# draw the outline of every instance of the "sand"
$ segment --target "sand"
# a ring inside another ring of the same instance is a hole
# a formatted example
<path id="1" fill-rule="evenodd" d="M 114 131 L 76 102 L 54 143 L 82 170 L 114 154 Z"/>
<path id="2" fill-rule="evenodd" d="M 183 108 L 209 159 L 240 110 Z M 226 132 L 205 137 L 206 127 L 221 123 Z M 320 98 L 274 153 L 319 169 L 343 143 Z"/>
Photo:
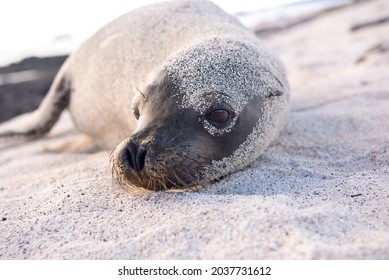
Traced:
<path id="1" fill-rule="evenodd" d="M 353 25 L 380 19 L 389 8 L 389 2 L 384 0 L 360 4 L 323 15 L 314 20 L 267 38 L 264 42 L 279 53 L 288 70 L 292 90 L 291 109 L 287 125 L 280 136 L 251 167 L 228 176 L 220 182 L 195 192 L 177 193 L 157 193 L 140 196 L 131 195 L 112 185 L 109 163 L 110 151 L 91 153 L 59 153 L 54 150 L 67 142 L 74 142 L 80 137 L 71 124 L 69 116 L 65 114 L 49 135 L 43 139 L 21 144 L 0 144 L 0 259 L 389 259 L 389 46 L 388 23 L 373 26 L 351 31 Z"/>

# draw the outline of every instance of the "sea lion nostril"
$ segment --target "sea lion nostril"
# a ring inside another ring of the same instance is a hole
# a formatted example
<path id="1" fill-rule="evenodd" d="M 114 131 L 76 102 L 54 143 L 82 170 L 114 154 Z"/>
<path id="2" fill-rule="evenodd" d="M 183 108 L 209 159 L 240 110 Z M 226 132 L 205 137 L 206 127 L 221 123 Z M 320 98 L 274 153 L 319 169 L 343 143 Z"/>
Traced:
<path id="1" fill-rule="evenodd" d="M 128 159 L 130 163 L 131 168 L 138 172 L 139 174 L 139 171 L 137 167 L 136 159 L 137 153 L 137 147 L 135 143 L 131 141 L 127 149 L 129 150 L 130 154 Z"/>
<path id="2" fill-rule="evenodd" d="M 138 151 L 137 158 L 137 164 L 139 172 L 143 170 L 145 163 L 146 151 L 147 153 L 146 149 L 142 148 L 141 147 Z"/>
<path id="3" fill-rule="evenodd" d="M 138 174 L 143 170 L 145 163 L 145 159 L 147 151 L 144 147 L 138 147 L 138 145 L 131 141 L 128 146 L 126 150 L 126 155 L 131 169 L 135 170 Z"/>
<path id="4" fill-rule="evenodd" d="M 127 148 L 127 150 L 126 148 L 124 152 L 125 156 L 125 157 L 127 160 L 131 169 L 135 169 L 135 167 L 134 163 L 132 159 L 132 154 L 129 148 Z"/>

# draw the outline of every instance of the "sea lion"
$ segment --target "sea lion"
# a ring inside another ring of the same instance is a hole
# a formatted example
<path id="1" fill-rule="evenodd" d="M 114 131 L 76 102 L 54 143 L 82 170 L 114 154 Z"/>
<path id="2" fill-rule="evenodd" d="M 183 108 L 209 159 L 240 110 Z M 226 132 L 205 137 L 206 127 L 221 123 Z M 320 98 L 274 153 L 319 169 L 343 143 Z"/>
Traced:
<path id="1" fill-rule="evenodd" d="M 58 119 L 63 109 L 68 108 L 76 127 L 81 131 L 93 137 L 101 147 L 114 150 L 111 161 L 114 175 L 125 189 L 165 190 L 183 189 L 206 184 L 247 166 L 258 157 L 283 127 L 288 112 L 289 86 L 283 64 L 275 54 L 260 43 L 253 33 L 247 29 L 237 20 L 209 1 L 199 0 L 183 0 L 158 3 L 134 10 L 109 23 L 89 39 L 67 59 L 54 81 L 47 95 L 37 110 L 4 124 L 0 128 L 0 139 L 18 138 L 29 139 L 40 137 L 48 132 Z"/>

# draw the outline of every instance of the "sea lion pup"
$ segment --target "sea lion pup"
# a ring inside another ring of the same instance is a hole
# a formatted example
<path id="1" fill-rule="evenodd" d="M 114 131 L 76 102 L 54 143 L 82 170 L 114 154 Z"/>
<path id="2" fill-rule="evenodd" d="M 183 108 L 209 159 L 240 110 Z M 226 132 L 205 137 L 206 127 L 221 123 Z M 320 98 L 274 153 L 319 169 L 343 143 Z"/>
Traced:
<path id="1" fill-rule="evenodd" d="M 172 1 L 155 4 L 132 11 L 111 22 L 95 34 L 67 59 L 54 81 L 50 91 L 37 110 L 4 124 L 0 129 L 1 138 L 17 138 L 30 139 L 40 137 L 49 131 L 65 108 L 69 108 L 73 121 L 79 130 L 93 137 L 101 147 L 115 150 L 112 154 L 112 170 L 121 186 L 127 189 L 165 190 L 182 189 L 205 184 L 246 166 L 256 159 L 276 136 L 285 122 L 288 108 L 289 88 L 284 68 L 277 56 L 261 44 L 254 35 L 234 18 L 209 1 Z"/>

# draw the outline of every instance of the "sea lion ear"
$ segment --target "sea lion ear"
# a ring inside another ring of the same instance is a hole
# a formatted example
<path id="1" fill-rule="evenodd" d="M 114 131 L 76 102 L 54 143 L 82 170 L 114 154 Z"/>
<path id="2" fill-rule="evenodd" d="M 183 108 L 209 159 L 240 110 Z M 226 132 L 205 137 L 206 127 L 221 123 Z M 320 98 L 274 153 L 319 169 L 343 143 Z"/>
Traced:
<path id="1" fill-rule="evenodd" d="M 280 96 L 284 94 L 284 92 L 279 90 L 275 90 L 270 92 L 269 92 L 264 95 L 267 97 L 276 96 Z"/>
<path id="2" fill-rule="evenodd" d="M 269 86 L 265 91 L 265 97 L 276 97 L 281 96 L 284 94 L 285 88 L 284 84 L 281 82 L 279 78 L 274 75 L 273 74 L 273 78 L 276 80 L 269 84 Z"/>

